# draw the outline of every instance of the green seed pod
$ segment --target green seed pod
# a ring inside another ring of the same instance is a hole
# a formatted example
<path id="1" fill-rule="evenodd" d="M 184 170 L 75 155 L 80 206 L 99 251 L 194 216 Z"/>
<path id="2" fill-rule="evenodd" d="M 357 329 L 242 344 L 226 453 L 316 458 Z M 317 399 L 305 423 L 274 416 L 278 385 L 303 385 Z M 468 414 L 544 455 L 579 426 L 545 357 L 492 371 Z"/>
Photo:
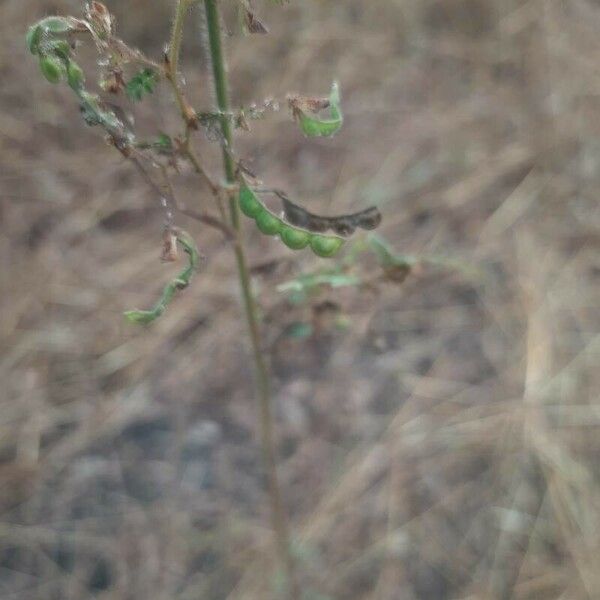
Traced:
<path id="1" fill-rule="evenodd" d="M 298 250 L 305 248 L 309 244 L 311 236 L 309 232 L 299 229 L 284 225 L 279 232 L 282 242 L 291 249 Z"/>
<path id="2" fill-rule="evenodd" d="M 61 77 L 62 71 L 63 70 L 62 65 L 58 59 L 52 57 L 46 56 L 40 57 L 40 68 L 45 78 L 51 83 L 55 84 L 59 82 Z"/>
<path id="3" fill-rule="evenodd" d="M 29 49 L 32 54 L 37 54 L 39 50 L 39 46 L 43 33 L 43 28 L 39 25 L 34 25 L 29 28 L 26 37 L 26 42 Z"/>
<path id="4" fill-rule="evenodd" d="M 81 87 L 84 82 L 85 78 L 83 71 L 77 63 L 70 61 L 67 68 L 67 78 L 69 85 L 72 89 L 77 90 Z"/>
<path id="5" fill-rule="evenodd" d="M 276 235 L 280 230 L 283 224 L 281 220 L 263 208 L 263 209 L 256 217 L 256 222 L 257 226 L 261 232 L 267 235 Z"/>
<path id="6" fill-rule="evenodd" d="M 316 255 L 326 258 L 330 257 L 337 253 L 343 244 L 345 240 L 335 237 L 315 234 L 310 237 L 310 244 L 311 248 Z"/>
<path id="7" fill-rule="evenodd" d="M 46 31 L 53 33 L 57 33 L 61 34 L 70 32 L 74 29 L 72 19 L 67 17 L 55 16 L 51 16 L 39 21 L 38 25 L 42 27 Z"/>
<path id="8" fill-rule="evenodd" d="M 70 45 L 67 41 L 63 40 L 53 40 L 43 45 L 44 52 L 49 54 L 53 53 L 60 58 L 64 59 L 68 59 L 71 55 L 72 49 Z"/>
<path id="9" fill-rule="evenodd" d="M 243 184 L 240 186 L 239 197 L 239 205 L 242 212 L 247 216 L 251 218 L 256 218 L 264 209 L 262 205 L 250 188 Z"/>

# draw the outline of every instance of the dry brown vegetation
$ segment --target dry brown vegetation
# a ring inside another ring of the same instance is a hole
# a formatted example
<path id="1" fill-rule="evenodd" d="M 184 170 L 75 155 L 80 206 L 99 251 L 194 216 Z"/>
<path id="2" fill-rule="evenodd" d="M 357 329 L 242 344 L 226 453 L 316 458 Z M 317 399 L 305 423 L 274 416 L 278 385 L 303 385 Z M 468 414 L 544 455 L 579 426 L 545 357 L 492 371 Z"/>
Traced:
<path id="1" fill-rule="evenodd" d="M 600 5 L 592 0 L 369 0 L 294 0 L 282 8 L 259 6 L 271 35 L 228 39 L 234 102 L 240 104 L 293 92 L 325 93 L 333 77 L 340 79 L 347 122 L 334 140 L 305 141 L 282 111 L 239 137 L 239 151 L 266 180 L 289 190 L 310 209 L 334 212 L 359 209 L 374 201 L 384 212 L 382 232 L 400 252 L 454 259 L 466 269 L 422 268 L 400 284 L 324 291 L 309 304 L 293 305 L 275 286 L 320 264 L 310 253 L 293 253 L 247 226 L 276 386 L 276 409 L 282 481 L 294 531 L 306 600 L 579 599 L 600 597 L 600 526 L 598 329 L 600 138 Z M 150 330 L 125 324 L 122 310 L 151 303 L 170 271 L 158 262 L 161 216 L 142 181 L 96 133 L 82 124 L 69 91 L 43 82 L 23 43 L 27 24 L 49 13 L 79 13 L 81 3 L 74 0 L 4 0 L 0 5 L 0 207 L 1 211 L 0 598 L 4 600 L 206 600 L 269 599 L 277 593 L 255 421 L 251 370 L 230 252 L 219 233 L 185 221 L 207 259 L 193 285 Z M 170 1 L 111 0 L 123 37 L 156 56 L 168 36 Z M 190 95 L 199 107 L 211 102 L 201 44 L 190 34 L 183 63 Z M 206 202 L 209 194 L 184 170 L 176 182 L 187 204 Z M 161 91 L 147 105 L 141 120 L 170 111 L 171 97 Z M 318 325 L 309 339 L 288 335 L 295 323 L 309 320 Z M 200 151 L 218 169 L 218 149 L 205 140 Z"/>

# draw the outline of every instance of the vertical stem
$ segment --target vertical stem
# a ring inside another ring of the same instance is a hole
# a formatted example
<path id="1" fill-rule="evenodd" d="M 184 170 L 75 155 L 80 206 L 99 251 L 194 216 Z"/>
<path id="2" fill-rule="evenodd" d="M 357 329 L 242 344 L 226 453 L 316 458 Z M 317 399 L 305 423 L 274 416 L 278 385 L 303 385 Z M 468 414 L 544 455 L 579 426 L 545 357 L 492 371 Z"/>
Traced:
<path id="1" fill-rule="evenodd" d="M 252 292 L 249 272 L 247 267 L 236 199 L 234 194 L 230 193 L 229 198 L 230 219 L 237 236 L 235 252 L 245 312 L 250 335 L 256 375 L 256 386 L 260 415 L 261 437 L 263 457 L 267 472 L 272 524 L 274 531 L 279 555 L 285 570 L 288 589 L 288 597 L 294 600 L 300 600 L 300 592 L 295 572 L 295 565 L 290 545 L 290 538 L 277 475 L 276 458 L 271 407 L 271 395 L 269 371 L 262 350 L 256 306 Z M 221 128 L 223 136 L 223 162 L 226 181 L 230 184 L 235 183 L 235 165 L 232 155 L 232 134 L 230 121 L 226 115 L 229 111 L 229 98 L 228 85 L 221 33 L 218 0 L 205 0 L 205 8 L 209 47 L 215 91 L 218 108 L 221 113 Z"/>
<path id="2" fill-rule="evenodd" d="M 167 76 L 170 81 L 173 88 L 179 109 L 184 120 L 187 122 L 187 119 L 185 103 L 177 80 L 179 67 L 179 60 L 184 28 L 185 20 L 190 4 L 190 0 L 177 0 L 177 2 L 170 40 L 169 44 Z"/>

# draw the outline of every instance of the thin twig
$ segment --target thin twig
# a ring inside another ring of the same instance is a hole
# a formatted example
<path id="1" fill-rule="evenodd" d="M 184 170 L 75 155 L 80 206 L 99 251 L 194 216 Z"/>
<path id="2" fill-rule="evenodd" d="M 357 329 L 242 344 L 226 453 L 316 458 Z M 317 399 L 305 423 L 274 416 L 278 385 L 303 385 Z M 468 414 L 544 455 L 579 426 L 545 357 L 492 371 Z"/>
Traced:
<path id="1" fill-rule="evenodd" d="M 176 197 L 173 190 L 164 165 L 157 165 L 161 168 L 167 189 L 167 193 L 154 181 L 143 167 L 138 157 L 134 156 L 129 156 L 128 158 L 151 188 L 159 197 L 165 199 L 168 203 L 168 207 L 172 211 L 194 219 L 220 231 L 230 241 L 237 239 L 234 230 L 223 221 L 209 214 L 194 210 L 181 206 Z M 167 224 L 172 224 L 172 213 L 167 213 Z"/>

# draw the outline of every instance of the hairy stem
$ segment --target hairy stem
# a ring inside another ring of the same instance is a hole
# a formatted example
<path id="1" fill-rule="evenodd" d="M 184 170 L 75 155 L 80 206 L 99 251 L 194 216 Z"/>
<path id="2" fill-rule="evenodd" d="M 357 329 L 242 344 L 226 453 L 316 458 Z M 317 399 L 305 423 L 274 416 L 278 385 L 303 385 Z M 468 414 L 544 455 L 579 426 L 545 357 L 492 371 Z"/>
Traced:
<path id="1" fill-rule="evenodd" d="M 255 301 L 252 293 L 249 271 L 247 266 L 240 224 L 239 213 L 235 195 L 229 192 L 229 208 L 231 224 L 237 235 L 235 252 L 246 317 L 250 334 L 256 374 L 256 384 L 260 416 L 262 450 L 268 478 L 272 525 L 275 533 L 279 556 L 285 570 L 288 589 L 288 597 L 294 600 L 300 600 L 300 593 L 295 572 L 295 564 L 290 545 L 290 538 L 277 475 L 275 445 L 273 431 L 273 419 L 271 411 L 271 393 L 269 372 L 261 346 L 261 339 Z M 223 163 L 227 184 L 234 184 L 236 168 L 232 153 L 232 137 L 231 124 L 226 115 L 230 111 L 227 75 L 221 33 L 218 0 L 204 0 L 209 47 L 217 105 L 221 115 L 220 123 L 223 136 Z"/>
<path id="2" fill-rule="evenodd" d="M 168 63 L 166 71 L 167 78 L 171 84 L 178 106 L 184 121 L 188 124 L 190 117 L 187 108 L 187 104 L 185 100 L 178 81 L 179 61 L 185 21 L 188 11 L 193 0 L 177 0 L 177 2 L 168 51 Z M 189 131 L 189 126 L 186 131 L 186 136 Z"/>

